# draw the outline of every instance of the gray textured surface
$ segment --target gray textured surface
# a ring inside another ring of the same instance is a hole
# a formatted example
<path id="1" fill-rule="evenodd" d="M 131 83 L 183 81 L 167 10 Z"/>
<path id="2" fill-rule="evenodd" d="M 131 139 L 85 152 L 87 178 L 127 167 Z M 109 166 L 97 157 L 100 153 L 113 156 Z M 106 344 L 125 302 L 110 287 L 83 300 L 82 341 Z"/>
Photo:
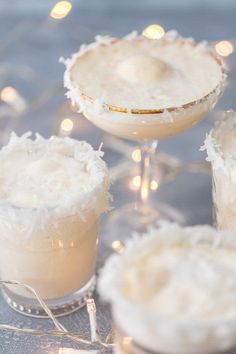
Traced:
<path id="1" fill-rule="evenodd" d="M 70 112 L 60 86 L 62 82 L 63 66 L 58 64 L 58 57 L 67 56 L 78 49 L 79 45 L 83 42 L 91 41 L 96 33 L 122 35 L 134 29 L 140 30 L 150 23 L 161 23 L 166 28 L 175 28 L 184 35 L 193 36 L 198 40 L 206 39 L 213 40 L 236 37 L 235 32 L 235 9 L 230 2 L 223 2 L 227 5 L 219 11 L 214 5 L 206 6 L 201 2 L 195 2 L 195 7 L 186 6 L 168 5 L 166 10 L 163 1 L 159 7 L 156 0 L 143 1 L 93 1 L 73 1 L 74 7 L 70 16 L 60 21 L 55 21 L 48 18 L 48 14 L 54 1 L 33 2 L 28 0 L 22 5 L 21 1 L 6 2 L 2 0 L 0 4 L 0 51 L 1 55 L 0 68 L 6 66 L 10 69 L 9 74 L 1 74 L 0 79 L 1 86 L 12 85 L 17 88 L 27 100 L 35 100 L 46 91 L 43 105 L 38 104 L 20 119 L 14 127 L 19 134 L 27 130 L 38 131 L 47 136 L 58 131 L 59 120 L 64 116 L 72 115 L 77 121 L 77 127 L 74 136 L 81 139 L 86 138 L 94 147 L 98 147 L 102 138 L 102 133 L 81 117 L 76 118 Z M 169 202 L 185 214 L 189 223 L 211 223 L 211 183 L 209 175 L 202 175 L 184 174 L 174 182 L 166 185 L 158 190 L 157 197 Z M 0 354 L 39 354 L 58 353 L 59 347 L 69 347 L 78 348 L 77 344 L 69 341 L 43 337 L 38 338 L 7 332 L 0 332 Z M 186 161 L 204 159 L 203 154 L 199 152 L 199 148 L 216 115 L 214 112 L 210 117 L 190 131 L 169 140 L 160 143 L 160 149 L 164 151 L 177 156 Z M 50 328 L 51 324 L 45 320 L 37 320 L 24 317 L 9 309 L 0 297 L 0 321 L 5 323 L 36 328 Z M 88 321 L 85 309 L 61 319 L 62 323 L 70 330 L 88 332 Z M 218 109 L 235 108 L 235 57 L 231 56 L 229 62 L 232 72 L 230 84 L 224 97 L 218 105 Z M 101 330 L 105 333 L 110 323 L 109 311 L 107 307 L 98 302 L 98 316 Z M 119 183 L 113 190 L 116 205 L 121 204 L 125 199 L 133 197 L 123 183 Z M 107 149 L 106 158 L 110 166 L 121 157 Z M 59 90 L 48 100 L 50 89 L 59 85 Z M 101 265 L 107 253 L 103 248 L 98 260 Z"/>

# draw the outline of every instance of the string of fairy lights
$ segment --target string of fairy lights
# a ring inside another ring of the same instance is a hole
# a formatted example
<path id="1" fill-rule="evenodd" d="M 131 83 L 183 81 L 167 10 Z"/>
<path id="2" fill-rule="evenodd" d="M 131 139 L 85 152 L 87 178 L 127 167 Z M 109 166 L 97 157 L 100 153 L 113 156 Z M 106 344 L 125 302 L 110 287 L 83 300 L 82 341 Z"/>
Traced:
<path id="1" fill-rule="evenodd" d="M 38 302 L 41 307 L 45 312 L 53 324 L 55 328 L 50 330 L 43 329 L 43 330 L 27 328 L 18 327 L 13 325 L 5 324 L 0 323 L 0 331 L 12 331 L 29 335 L 41 337 L 43 336 L 47 336 L 65 338 L 65 337 L 71 339 L 71 340 L 80 344 L 86 348 L 90 348 L 88 351 L 84 349 L 84 353 L 88 353 L 92 354 L 91 347 L 96 349 L 95 353 L 100 354 L 105 354 L 106 349 L 112 349 L 114 346 L 113 339 L 113 329 L 111 328 L 106 336 L 102 337 L 98 329 L 98 326 L 96 314 L 96 305 L 94 299 L 91 298 L 87 300 L 86 305 L 87 310 L 90 329 L 89 335 L 68 331 L 54 315 L 48 306 L 35 290 L 34 288 L 26 284 L 13 280 L 0 280 L 0 286 L 4 285 L 5 286 L 13 285 L 25 289 L 30 292 L 33 296 Z M 66 352 L 63 348 L 59 348 L 58 354 L 65 354 Z M 76 350 L 71 349 L 70 353 L 76 353 Z"/>

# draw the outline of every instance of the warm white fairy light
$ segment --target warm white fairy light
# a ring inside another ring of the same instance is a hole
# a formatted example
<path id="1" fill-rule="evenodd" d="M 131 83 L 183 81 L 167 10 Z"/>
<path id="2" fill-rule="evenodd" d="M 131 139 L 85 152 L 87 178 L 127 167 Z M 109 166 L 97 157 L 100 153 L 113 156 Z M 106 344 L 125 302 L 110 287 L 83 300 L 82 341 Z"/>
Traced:
<path id="1" fill-rule="evenodd" d="M 73 129 L 74 125 L 73 121 L 69 118 L 66 118 L 62 120 L 61 123 L 60 127 L 62 132 L 66 133 L 70 133 Z"/>
<path id="2" fill-rule="evenodd" d="M 138 176 L 134 176 L 130 181 L 129 184 L 129 188 L 134 191 L 136 191 L 140 188 L 141 182 L 141 176 L 137 175 Z"/>
<path id="3" fill-rule="evenodd" d="M 141 160 L 141 153 L 140 149 L 136 149 L 132 152 L 132 156 L 131 154 L 133 160 L 136 162 L 140 162 Z"/>
<path id="4" fill-rule="evenodd" d="M 25 109 L 26 107 L 26 103 L 24 99 L 23 98 L 15 88 L 11 86 L 7 86 L 3 88 L 0 93 L 0 99 L 13 107 L 15 110 L 20 111 Z"/>
<path id="5" fill-rule="evenodd" d="M 227 40 L 223 40 L 215 44 L 215 48 L 217 53 L 222 56 L 226 57 L 233 53 L 234 49 L 233 43 Z"/>
<path id="6" fill-rule="evenodd" d="M 112 247 L 114 251 L 118 253 L 122 253 L 124 249 L 124 247 L 123 243 L 118 240 L 114 240 L 112 243 Z"/>
<path id="7" fill-rule="evenodd" d="M 18 96 L 17 90 L 14 88 L 10 86 L 7 86 L 2 89 L 0 94 L 1 100 L 7 103 L 12 103 Z"/>
<path id="8" fill-rule="evenodd" d="M 71 10 L 72 8 L 72 4 L 68 1 L 60 1 L 55 4 L 50 13 L 50 16 L 55 19 L 61 19 L 67 16 Z"/>
<path id="9" fill-rule="evenodd" d="M 133 177 L 132 178 L 129 183 L 129 188 L 134 191 L 138 191 L 140 189 L 141 183 L 141 177 L 142 176 L 138 175 Z M 153 179 L 150 183 L 150 188 L 152 191 L 156 191 L 158 189 L 159 185 L 157 181 Z"/>
<path id="10" fill-rule="evenodd" d="M 159 186 L 157 181 L 156 180 L 152 180 L 150 184 L 150 189 L 154 191 L 158 189 Z"/>
<path id="11" fill-rule="evenodd" d="M 144 29 L 142 33 L 143 35 L 144 36 L 150 39 L 159 39 L 163 37 L 165 33 L 165 31 L 163 27 L 158 24 L 151 24 Z"/>
<path id="12" fill-rule="evenodd" d="M 0 331 L 11 331 L 40 337 L 45 336 L 52 336 L 61 338 L 68 338 L 74 341 L 90 348 L 95 345 L 103 349 L 108 349 L 114 348 L 114 344 L 107 340 L 110 336 L 111 330 L 106 338 L 102 338 L 98 330 L 96 316 L 96 304 L 92 298 L 87 300 L 87 309 L 89 316 L 90 327 L 90 331 L 91 339 L 87 336 L 82 334 L 69 332 L 56 318 L 48 306 L 44 301 L 31 286 L 22 283 L 18 281 L 12 280 L 0 280 L 0 285 L 12 285 L 20 287 L 27 290 L 32 293 L 39 303 L 41 307 L 46 313 L 53 323 L 56 328 L 51 330 L 41 329 L 43 330 L 27 328 L 17 327 L 13 325 L 0 323 Z M 64 349 L 65 348 L 60 348 L 58 354 L 62 354 Z M 100 353 L 102 350 L 95 351 L 95 350 L 88 353 Z M 86 353 L 86 349 L 84 352 Z"/>

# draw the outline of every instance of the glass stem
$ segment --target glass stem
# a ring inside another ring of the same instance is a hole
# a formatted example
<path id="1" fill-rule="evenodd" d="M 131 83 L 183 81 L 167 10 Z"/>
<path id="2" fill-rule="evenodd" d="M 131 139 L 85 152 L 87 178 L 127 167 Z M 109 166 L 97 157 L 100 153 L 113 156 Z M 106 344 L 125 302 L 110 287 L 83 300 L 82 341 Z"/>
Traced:
<path id="1" fill-rule="evenodd" d="M 152 163 L 155 156 L 156 150 L 158 145 L 158 141 L 150 141 L 150 142 L 143 144 L 140 145 L 141 157 L 141 162 L 140 166 L 141 168 L 140 175 L 141 179 L 139 193 L 139 201 L 138 199 L 140 211 L 144 214 L 147 214 L 150 209 L 151 204 L 150 199 L 150 185 L 152 178 Z"/>

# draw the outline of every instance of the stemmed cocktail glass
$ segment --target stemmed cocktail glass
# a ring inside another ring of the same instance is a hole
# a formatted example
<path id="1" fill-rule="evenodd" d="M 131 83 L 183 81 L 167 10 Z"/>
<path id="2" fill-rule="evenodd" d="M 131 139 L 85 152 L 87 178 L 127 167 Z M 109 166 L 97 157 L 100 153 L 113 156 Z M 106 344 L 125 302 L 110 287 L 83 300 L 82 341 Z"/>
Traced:
<path id="1" fill-rule="evenodd" d="M 166 36 L 158 41 L 140 36 L 131 35 L 121 39 L 105 37 L 97 37 L 96 42 L 81 48 L 79 52 L 66 61 L 66 70 L 64 78 L 65 86 L 68 90 L 67 95 L 79 108 L 86 118 L 103 130 L 118 137 L 135 141 L 140 144 L 141 156 L 141 178 L 138 203 L 126 205 L 117 210 L 112 211 L 106 223 L 109 228 L 110 239 L 122 241 L 128 237 L 134 231 L 143 232 L 161 218 L 174 220 L 172 208 L 166 205 L 161 207 L 152 202 L 150 196 L 150 187 L 152 168 L 152 161 L 156 152 L 158 141 L 175 135 L 190 128 L 199 122 L 209 111 L 213 109 L 225 86 L 225 75 L 223 65 L 215 53 L 208 47 L 180 37 Z"/>

